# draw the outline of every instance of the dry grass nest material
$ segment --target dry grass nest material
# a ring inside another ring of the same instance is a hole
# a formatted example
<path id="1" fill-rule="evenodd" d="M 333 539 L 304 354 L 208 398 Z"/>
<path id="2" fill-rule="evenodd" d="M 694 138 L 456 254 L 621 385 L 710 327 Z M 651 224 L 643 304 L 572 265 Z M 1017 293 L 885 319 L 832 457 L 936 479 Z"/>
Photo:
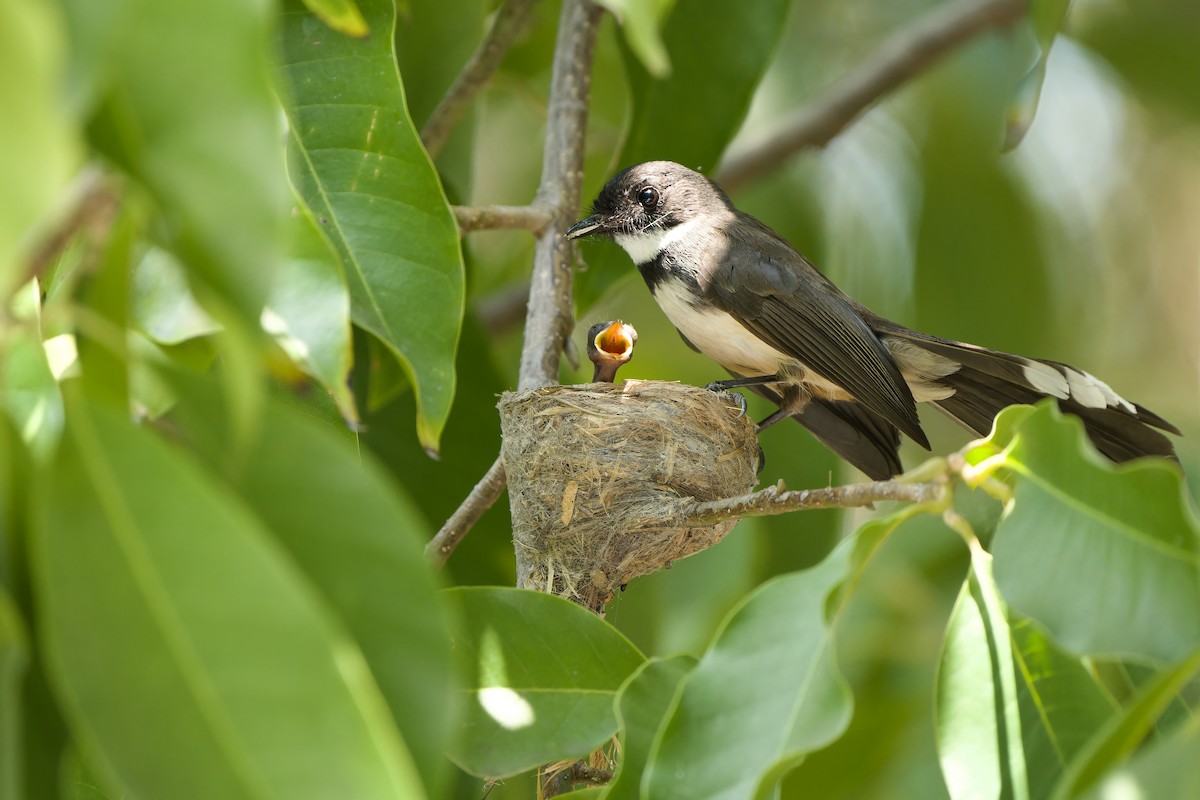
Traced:
<path id="1" fill-rule="evenodd" d="M 671 562 L 714 545 L 734 526 L 732 522 L 709 527 L 671 527 L 666 512 L 688 498 L 706 502 L 745 494 L 755 486 L 759 452 L 753 425 L 728 397 L 695 387 L 656 381 L 629 381 L 622 384 L 559 386 L 503 395 L 499 404 L 504 440 L 503 450 L 512 510 L 514 539 L 524 574 L 518 576 L 520 585 L 566 596 L 600 613 L 618 588 L 631 579 L 669 566 Z"/>

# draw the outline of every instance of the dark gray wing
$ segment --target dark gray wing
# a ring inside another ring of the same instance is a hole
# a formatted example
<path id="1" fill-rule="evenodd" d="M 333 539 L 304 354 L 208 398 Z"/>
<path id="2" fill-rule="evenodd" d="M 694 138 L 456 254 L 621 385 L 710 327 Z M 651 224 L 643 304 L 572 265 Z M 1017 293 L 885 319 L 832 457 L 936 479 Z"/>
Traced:
<path id="1" fill-rule="evenodd" d="M 826 379 L 843 388 L 859 402 L 928 449 L 928 441 L 921 428 L 912 394 L 886 347 L 862 319 L 848 299 L 801 256 L 768 231 L 748 224 L 726 231 L 733 239 L 720 260 L 722 267 L 712 275 L 708 289 L 712 296 L 754 333 L 775 348 L 790 355 Z"/>

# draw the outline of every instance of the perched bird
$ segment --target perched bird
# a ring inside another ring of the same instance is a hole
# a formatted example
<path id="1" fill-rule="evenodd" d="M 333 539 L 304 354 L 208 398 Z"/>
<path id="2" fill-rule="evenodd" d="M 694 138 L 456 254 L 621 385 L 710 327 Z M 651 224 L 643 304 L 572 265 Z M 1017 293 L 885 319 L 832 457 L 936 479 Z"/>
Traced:
<path id="1" fill-rule="evenodd" d="M 1180 434 L 1174 426 L 1141 406 L 1124 399 L 1099 378 L 1063 363 L 1019 356 L 914 331 L 877 315 L 847 296 L 772 229 L 734 207 L 727 195 L 705 176 L 673 162 L 658 161 L 634 165 L 612 177 L 595 200 L 592 213 L 565 232 L 570 239 L 599 234 L 613 238 L 631 257 L 660 307 L 692 348 L 710 357 L 735 377 L 712 385 L 718 388 L 750 387 L 780 407 L 761 426 L 793 416 L 826 445 L 875 480 L 900 474 L 899 431 L 929 449 L 916 410 L 916 402 L 928 402 L 979 436 L 988 434 L 996 414 L 1006 406 L 1055 397 L 1063 410 L 1081 418 L 1095 447 L 1115 462 L 1149 455 L 1175 457 L 1171 441 L 1159 431 Z"/>
<path id="2" fill-rule="evenodd" d="M 594 365 L 593 382 L 613 383 L 617 370 L 632 359 L 633 351 L 637 341 L 637 331 L 630 325 L 617 320 L 598 323 L 592 326 L 587 333 L 587 355 Z"/>

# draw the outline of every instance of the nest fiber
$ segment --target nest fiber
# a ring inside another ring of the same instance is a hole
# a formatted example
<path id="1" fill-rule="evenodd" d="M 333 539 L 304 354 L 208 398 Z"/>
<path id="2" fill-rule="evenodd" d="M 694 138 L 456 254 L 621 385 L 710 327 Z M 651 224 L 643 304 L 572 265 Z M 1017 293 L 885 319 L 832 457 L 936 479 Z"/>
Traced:
<path id="1" fill-rule="evenodd" d="M 670 527 L 663 508 L 677 507 L 682 497 L 704 502 L 741 495 L 753 489 L 760 453 L 752 424 L 725 395 L 676 383 L 631 381 L 620 384 L 600 383 L 552 387 L 503 395 L 499 404 L 520 585 L 562 595 L 600 613 L 615 591 L 633 578 L 670 566 L 671 562 L 714 545 L 733 527 L 733 521 L 709 527 Z"/>

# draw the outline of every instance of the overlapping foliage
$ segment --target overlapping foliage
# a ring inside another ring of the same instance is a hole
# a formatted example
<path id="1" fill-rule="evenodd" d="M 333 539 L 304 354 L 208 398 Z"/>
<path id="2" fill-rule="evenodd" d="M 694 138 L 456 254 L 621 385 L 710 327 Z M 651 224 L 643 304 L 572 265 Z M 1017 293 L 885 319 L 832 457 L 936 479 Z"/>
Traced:
<path id="1" fill-rule="evenodd" d="M 493 778 L 492 798 L 532 796 L 529 771 L 556 760 L 611 758 L 612 780 L 578 797 L 1106 797 L 1111 786 L 1139 786 L 1146 797 L 1176 797 L 1194 784 L 1200 746 L 1192 709 L 1200 660 L 1200 522 L 1177 464 L 1147 462 L 1116 468 L 1093 453 L 1076 423 L 1049 406 L 1013 408 L 944 475 L 955 497 L 846 526 L 834 511 L 745 524 L 714 551 L 634 584 L 602 620 L 556 597 L 480 585 L 512 582 L 506 517 L 493 511 L 440 577 L 425 566 L 420 547 L 498 452 L 493 395 L 515 383 L 514 335 L 487 313 L 489 297 L 529 272 L 525 234 L 491 234 L 464 254 L 448 198 L 527 202 L 537 182 L 537 137 L 558 7 L 545 1 L 478 109 L 434 163 L 420 144 L 419 127 L 482 31 L 483 0 L 310 0 L 306 2 L 2 0 L 0 4 L 0 547 L 0 798 L 477 797 Z M 1074 243 L 1063 220 L 1092 207 L 1040 207 L 1018 169 L 998 155 L 1006 124 L 1013 144 L 1047 105 L 1064 2 L 1033 3 L 1037 25 L 984 41 L 860 125 L 904 140 L 885 171 L 838 172 L 880 158 L 852 129 L 839 167 L 794 164 L 738 197 L 811 252 L 890 192 L 910 201 L 870 220 L 902 241 L 860 284 L 913 287 L 880 297 L 936 331 L 1016 349 L 1045 350 L 1064 326 L 1050 310 L 1079 302 L 1078 261 L 1104 269 L 1099 243 L 1089 242 L 1063 277 L 1043 241 Z M 597 55 L 587 165 L 591 189 L 619 162 L 668 157 L 711 170 L 742 128 L 809 97 L 879 39 L 868 23 L 794 3 L 606 2 L 624 28 L 605 27 Z M 1195 141 L 1195 19 L 1166 1 L 1092 20 L 1065 44 L 1081 60 Z M 642 331 L 639 377 L 712 379 L 671 338 L 615 253 L 596 250 L 579 292 L 580 308 L 634 320 Z M 782 425 L 764 438 L 770 480 L 825 485 L 833 459 Z M 797 176 L 849 202 L 820 213 Z M 906 3 L 881 15 L 891 28 L 920 12 Z M 841 181 L 856 173 L 878 190 L 857 195 Z M 875 4 L 831 4 L 872 16 Z M 934 430 L 947 453 L 962 443 Z"/>

